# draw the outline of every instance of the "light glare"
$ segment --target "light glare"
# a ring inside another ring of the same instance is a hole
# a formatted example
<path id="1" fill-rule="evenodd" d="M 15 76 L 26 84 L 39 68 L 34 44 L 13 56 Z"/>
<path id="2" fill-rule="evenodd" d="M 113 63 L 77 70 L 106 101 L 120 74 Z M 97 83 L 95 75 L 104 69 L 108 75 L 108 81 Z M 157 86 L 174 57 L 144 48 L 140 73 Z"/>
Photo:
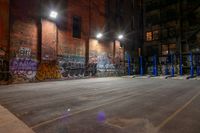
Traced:
<path id="1" fill-rule="evenodd" d="M 120 40 L 124 38 L 124 36 L 123 35 L 119 35 L 118 38 L 119 40 L 120 38 Z"/>
<path id="2" fill-rule="evenodd" d="M 102 33 L 98 33 L 96 37 L 99 39 L 102 38 L 103 34 Z"/>
<path id="3" fill-rule="evenodd" d="M 56 18 L 57 18 L 58 13 L 55 11 L 51 11 L 50 13 L 50 17 L 55 19 Z"/>

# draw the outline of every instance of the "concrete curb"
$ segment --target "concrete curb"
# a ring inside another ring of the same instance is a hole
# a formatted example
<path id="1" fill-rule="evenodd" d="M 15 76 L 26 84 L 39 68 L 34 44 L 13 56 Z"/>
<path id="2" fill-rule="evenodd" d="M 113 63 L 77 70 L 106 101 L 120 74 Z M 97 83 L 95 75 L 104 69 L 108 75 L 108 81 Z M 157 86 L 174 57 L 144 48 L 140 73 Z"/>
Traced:
<path id="1" fill-rule="evenodd" d="M 31 129 L 24 123 L 11 113 L 6 109 L 0 105 L 0 133 L 36 133 Z"/>

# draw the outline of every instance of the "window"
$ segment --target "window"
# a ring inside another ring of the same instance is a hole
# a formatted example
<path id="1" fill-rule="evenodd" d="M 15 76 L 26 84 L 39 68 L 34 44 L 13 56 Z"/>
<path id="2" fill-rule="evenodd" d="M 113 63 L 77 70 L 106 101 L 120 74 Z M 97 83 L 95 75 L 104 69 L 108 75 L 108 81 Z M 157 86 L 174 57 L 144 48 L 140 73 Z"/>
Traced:
<path id="1" fill-rule="evenodd" d="M 146 32 L 146 41 L 152 41 L 153 37 L 152 32 Z"/>
<path id="2" fill-rule="evenodd" d="M 162 45 L 162 55 L 168 55 L 169 51 L 168 50 L 168 45 Z"/>
<path id="3" fill-rule="evenodd" d="M 155 31 L 153 31 L 153 40 L 159 40 L 159 31 L 157 30 Z"/>
<path id="4" fill-rule="evenodd" d="M 176 51 L 176 44 L 165 44 L 167 45 L 162 45 L 162 55 L 166 55 L 175 53 Z"/>
<path id="5" fill-rule="evenodd" d="M 170 54 L 172 54 L 176 52 L 176 44 L 169 44 L 169 50 Z"/>
<path id="6" fill-rule="evenodd" d="M 73 37 L 76 38 L 81 38 L 81 17 L 77 16 L 74 16 L 73 19 Z"/>

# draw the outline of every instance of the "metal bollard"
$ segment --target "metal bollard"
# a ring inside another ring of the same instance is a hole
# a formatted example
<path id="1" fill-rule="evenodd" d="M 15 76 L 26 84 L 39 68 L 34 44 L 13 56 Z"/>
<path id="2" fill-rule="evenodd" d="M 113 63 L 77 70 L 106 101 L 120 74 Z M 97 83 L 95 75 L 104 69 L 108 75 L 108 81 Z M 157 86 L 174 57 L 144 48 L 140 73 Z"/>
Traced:
<path id="1" fill-rule="evenodd" d="M 140 63 L 140 76 L 143 76 L 143 63 L 142 56 L 139 57 Z"/>
<path id="2" fill-rule="evenodd" d="M 180 67 L 179 65 L 180 69 L 180 76 L 183 76 L 183 65 L 182 67 L 183 63 L 182 56 L 180 53 Z"/>
<path id="3" fill-rule="evenodd" d="M 194 77 L 194 73 L 193 60 L 193 55 L 191 51 L 190 56 L 190 74 L 191 78 Z"/>
<path id="4" fill-rule="evenodd" d="M 131 63 L 130 65 L 131 62 L 130 55 L 128 55 L 128 74 L 130 77 L 131 73 Z"/>
<path id="5" fill-rule="evenodd" d="M 175 74 L 174 69 L 174 56 L 175 55 L 171 54 L 171 76 L 174 77 L 174 72 Z"/>
<path id="6" fill-rule="evenodd" d="M 159 75 L 157 73 L 157 65 L 156 54 L 153 58 L 154 65 L 153 70 L 153 75 L 155 76 Z"/>

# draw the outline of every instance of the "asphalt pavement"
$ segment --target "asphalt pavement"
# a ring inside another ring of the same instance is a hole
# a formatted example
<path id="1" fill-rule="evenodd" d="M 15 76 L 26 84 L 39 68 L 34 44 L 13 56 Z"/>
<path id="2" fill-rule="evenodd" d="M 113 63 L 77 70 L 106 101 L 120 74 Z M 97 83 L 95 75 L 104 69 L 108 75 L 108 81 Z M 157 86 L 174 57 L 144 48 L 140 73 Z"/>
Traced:
<path id="1" fill-rule="evenodd" d="M 62 81 L 43 82 L 39 83 L 21 84 L 4 86 L 0 86 L 0 104 L 5 107 L 37 133 L 199 133 L 200 131 L 200 95 L 200 82 L 196 80 L 146 79 L 118 78 L 96 78 L 92 79 L 86 79 Z"/>

